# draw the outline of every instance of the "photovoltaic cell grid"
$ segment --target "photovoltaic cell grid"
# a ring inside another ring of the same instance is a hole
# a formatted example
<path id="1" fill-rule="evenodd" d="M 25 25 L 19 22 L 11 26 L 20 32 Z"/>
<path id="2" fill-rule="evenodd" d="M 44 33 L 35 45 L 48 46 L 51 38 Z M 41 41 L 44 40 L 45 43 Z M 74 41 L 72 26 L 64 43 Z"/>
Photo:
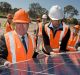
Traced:
<path id="1" fill-rule="evenodd" d="M 26 61 L 13 64 L 12 64 L 10 68 L 6 68 L 3 66 L 4 67 L 0 67 L 0 75 L 80 75 L 80 53 L 68 53 L 70 54 L 66 53 L 61 53 L 63 54 L 57 54 L 59 55 L 54 57 L 50 56 L 45 56 L 47 57 L 44 56 L 43 58 L 33 59 Z"/>

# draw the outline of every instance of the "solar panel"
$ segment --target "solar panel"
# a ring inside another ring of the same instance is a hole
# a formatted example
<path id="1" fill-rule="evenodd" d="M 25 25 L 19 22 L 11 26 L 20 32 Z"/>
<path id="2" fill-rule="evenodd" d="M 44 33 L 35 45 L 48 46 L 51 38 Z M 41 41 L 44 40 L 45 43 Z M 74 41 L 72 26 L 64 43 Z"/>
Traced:
<path id="1" fill-rule="evenodd" d="M 54 57 L 50 56 L 45 56 L 41 58 L 32 59 L 20 62 L 13 64 L 12 64 L 10 68 L 6 68 L 3 66 L 4 67 L 0 67 L 0 75 L 80 75 L 80 53 L 76 52 L 77 53 L 65 53 L 57 54 L 59 55 Z"/>

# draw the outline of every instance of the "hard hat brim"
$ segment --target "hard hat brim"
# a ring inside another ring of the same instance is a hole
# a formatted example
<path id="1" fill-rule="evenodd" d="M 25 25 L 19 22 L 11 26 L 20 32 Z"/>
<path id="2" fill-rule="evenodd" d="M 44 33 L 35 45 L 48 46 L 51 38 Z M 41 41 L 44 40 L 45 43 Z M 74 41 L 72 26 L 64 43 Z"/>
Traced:
<path id="1" fill-rule="evenodd" d="M 60 18 L 56 19 L 58 18 L 53 18 L 49 16 L 50 19 L 53 20 L 60 20 L 64 18 Z"/>
<path id="2" fill-rule="evenodd" d="M 30 23 L 31 21 L 30 20 L 28 21 L 17 20 L 15 21 L 13 20 L 14 23 Z"/>

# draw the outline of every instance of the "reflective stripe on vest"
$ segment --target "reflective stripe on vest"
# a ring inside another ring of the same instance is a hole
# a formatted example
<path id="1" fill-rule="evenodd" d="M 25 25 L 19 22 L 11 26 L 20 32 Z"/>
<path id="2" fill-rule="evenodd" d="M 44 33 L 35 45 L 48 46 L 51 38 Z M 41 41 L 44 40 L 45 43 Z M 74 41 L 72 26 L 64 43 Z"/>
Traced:
<path id="1" fill-rule="evenodd" d="M 53 38 L 53 33 L 51 29 L 49 28 L 48 27 L 49 24 L 45 25 L 45 32 L 46 32 L 48 36 L 50 41 L 50 45 L 52 49 L 54 49 L 58 48 L 58 50 L 59 50 L 61 42 L 63 38 L 66 34 L 68 30 L 68 25 L 67 27 L 64 23 L 63 26 L 63 31 L 60 31 L 60 30 L 56 32 L 55 38 L 54 36 Z"/>
<path id="2" fill-rule="evenodd" d="M 13 40 L 14 40 L 12 33 L 13 32 L 9 32 L 8 34 L 10 41 L 10 45 L 12 57 L 12 62 L 15 63 L 16 63 L 16 59 L 15 50 L 15 45 Z"/>
<path id="3" fill-rule="evenodd" d="M 60 49 L 58 48 L 56 48 L 51 50 L 56 51 Z"/>
<path id="4" fill-rule="evenodd" d="M 31 59 L 33 55 L 34 51 L 33 41 L 35 41 L 31 39 L 33 38 L 28 34 L 28 50 L 27 54 L 23 45 L 16 32 L 15 31 L 11 31 L 11 32 L 5 34 L 5 38 L 8 51 L 8 55 L 7 60 L 13 63 L 26 60 L 29 59 Z M 35 45 L 35 44 L 34 43 L 34 45 Z"/>
<path id="5" fill-rule="evenodd" d="M 59 48 L 51 49 L 54 51 L 52 52 L 59 53 Z"/>
<path id="6" fill-rule="evenodd" d="M 76 48 L 72 46 L 67 46 L 67 50 L 72 51 L 76 51 Z"/>

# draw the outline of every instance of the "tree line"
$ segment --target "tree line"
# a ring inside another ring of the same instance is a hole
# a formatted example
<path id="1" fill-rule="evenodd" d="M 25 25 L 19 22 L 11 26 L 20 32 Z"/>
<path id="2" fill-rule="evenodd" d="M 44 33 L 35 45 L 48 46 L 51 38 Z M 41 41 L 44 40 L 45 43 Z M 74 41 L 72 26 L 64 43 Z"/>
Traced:
<path id="1" fill-rule="evenodd" d="M 47 9 L 42 7 L 39 3 L 33 3 L 29 5 L 29 11 L 28 12 L 31 18 L 34 19 L 36 19 L 39 15 L 40 19 L 41 17 L 44 13 L 48 14 L 48 10 Z M 5 17 L 8 13 L 12 13 L 13 14 L 19 9 L 21 8 L 13 8 L 13 10 L 11 5 L 12 4 L 10 4 L 6 2 L 0 2 L 0 16 L 4 16 Z M 79 15 L 79 13 L 77 9 L 73 6 L 72 5 L 68 5 L 64 7 L 64 11 L 65 17 L 63 18 L 67 18 L 71 20 L 74 18 L 74 20 L 75 20 L 74 16 L 77 15 L 75 16 Z"/>

